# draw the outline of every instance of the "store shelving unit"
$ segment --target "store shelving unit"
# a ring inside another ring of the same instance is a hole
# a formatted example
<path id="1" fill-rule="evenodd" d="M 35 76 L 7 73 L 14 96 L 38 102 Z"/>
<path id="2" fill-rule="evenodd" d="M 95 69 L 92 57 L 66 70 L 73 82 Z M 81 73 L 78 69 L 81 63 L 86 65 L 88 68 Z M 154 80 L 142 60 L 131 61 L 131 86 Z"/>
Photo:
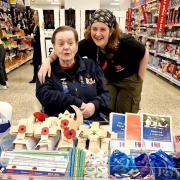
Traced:
<path id="1" fill-rule="evenodd" d="M 149 67 L 147 68 L 161 76 L 162 77 L 168 80 L 176 85 L 180 87 L 180 81 L 169 75 L 168 73 L 162 72 L 162 70 L 150 65 L 146 66 Z"/>
<path id="2" fill-rule="evenodd" d="M 6 68 L 6 72 L 8 73 L 13 70 L 24 64 L 29 61 L 32 60 L 32 55 L 30 56 L 26 59 L 22 61 L 19 63 L 17 63 L 8 68 Z"/>
<path id="3" fill-rule="evenodd" d="M 29 26 L 31 22 L 30 21 L 31 16 L 30 12 L 28 8 L 24 7 L 21 9 L 16 8 L 18 7 L 11 7 L 8 1 L 1 1 L 0 6 L 0 25 L 2 30 L 3 36 L 1 40 L 2 40 L 4 47 L 6 51 L 6 57 L 5 61 L 6 71 L 8 73 L 13 70 L 17 68 L 26 62 L 32 59 L 33 51 L 31 44 L 32 39 L 30 36 L 26 36 Z"/>
<path id="4" fill-rule="evenodd" d="M 149 1 L 145 0 L 147 1 L 135 7 L 132 7 L 131 23 L 131 27 L 127 28 L 128 29 L 127 33 L 129 33 L 136 37 L 140 41 L 145 44 L 149 50 L 150 56 L 149 64 L 147 68 L 152 71 L 163 77 L 176 85 L 180 88 L 180 1 L 176 0 L 169 0 L 169 3 L 166 16 L 167 21 L 164 25 L 164 32 L 159 33 L 157 25 L 162 3 L 164 1 L 154 0 Z"/>

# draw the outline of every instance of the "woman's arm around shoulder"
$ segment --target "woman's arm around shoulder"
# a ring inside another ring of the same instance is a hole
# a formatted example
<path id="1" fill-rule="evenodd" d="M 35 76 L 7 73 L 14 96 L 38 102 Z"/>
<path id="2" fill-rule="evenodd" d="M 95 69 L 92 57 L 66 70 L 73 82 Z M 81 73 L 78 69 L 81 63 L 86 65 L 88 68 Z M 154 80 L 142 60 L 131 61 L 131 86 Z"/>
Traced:
<path id="1" fill-rule="evenodd" d="M 48 75 L 49 78 L 51 74 L 51 63 L 55 61 L 57 58 L 57 56 L 55 52 L 54 51 L 45 59 L 44 59 L 42 64 L 39 70 L 38 75 L 39 82 L 42 84 L 46 81 L 45 80 L 46 75 Z"/>

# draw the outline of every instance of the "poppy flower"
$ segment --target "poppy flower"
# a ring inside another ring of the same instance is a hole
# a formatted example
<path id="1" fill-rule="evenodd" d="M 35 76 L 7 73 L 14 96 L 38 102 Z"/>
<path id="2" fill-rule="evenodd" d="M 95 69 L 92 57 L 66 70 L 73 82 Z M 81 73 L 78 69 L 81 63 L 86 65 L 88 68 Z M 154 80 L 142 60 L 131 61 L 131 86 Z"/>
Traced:
<path id="1" fill-rule="evenodd" d="M 65 127 L 67 128 L 64 128 L 64 135 L 67 136 L 68 136 L 69 131 L 69 127 Z"/>
<path id="2" fill-rule="evenodd" d="M 49 133 L 49 128 L 48 127 L 44 127 L 43 129 L 42 127 L 41 134 L 42 135 L 48 135 Z"/>
<path id="3" fill-rule="evenodd" d="M 26 126 L 24 125 L 20 125 L 18 129 L 18 133 L 22 134 L 26 132 Z"/>
<path id="4" fill-rule="evenodd" d="M 13 164 L 12 169 L 16 169 L 16 165 L 14 165 Z"/>
<path id="5" fill-rule="evenodd" d="M 37 170 L 37 167 L 33 166 L 35 167 L 32 167 L 32 170 L 35 170 L 33 171 Z"/>
<path id="6" fill-rule="evenodd" d="M 64 136 L 68 139 L 74 139 L 76 135 L 76 131 L 74 129 L 70 129 L 69 131 L 69 129 L 65 129 L 64 132 Z"/>
<path id="7" fill-rule="evenodd" d="M 61 121 L 61 123 L 60 127 L 63 129 L 67 128 L 67 127 L 69 123 L 69 121 L 65 119 Z"/>
<path id="8" fill-rule="evenodd" d="M 45 114 L 40 112 L 36 112 L 32 115 L 34 115 L 34 117 L 40 121 L 43 121 L 49 116 Z"/>

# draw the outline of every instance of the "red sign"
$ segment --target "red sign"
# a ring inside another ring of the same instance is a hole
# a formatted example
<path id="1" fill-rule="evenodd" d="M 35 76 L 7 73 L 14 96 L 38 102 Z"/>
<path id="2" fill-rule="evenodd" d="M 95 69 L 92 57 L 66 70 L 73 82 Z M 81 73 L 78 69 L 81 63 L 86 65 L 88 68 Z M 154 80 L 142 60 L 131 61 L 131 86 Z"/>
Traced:
<path id="1" fill-rule="evenodd" d="M 127 19 L 127 30 L 130 31 L 131 31 L 131 23 L 132 9 L 130 8 L 128 8 Z"/>
<path id="2" fill-rule="evenodd" d="M 144 19 L 144 24 L 147 24 L 147 21 L 145 9 L 146 8 L 145 5 L 146 4 L 142 5 L 141 4 L 141 8 Z"/>
<path id="3" fill-rule="evenodd" d="M 158 20 L 157 27 L 156 31 L 160 33 L 163 33 L 164 32 L 164 28 L 166 23 L 166 19 L 168 6 L 168 0 L 161 0 L 161 2 L 160 7 Z"/>

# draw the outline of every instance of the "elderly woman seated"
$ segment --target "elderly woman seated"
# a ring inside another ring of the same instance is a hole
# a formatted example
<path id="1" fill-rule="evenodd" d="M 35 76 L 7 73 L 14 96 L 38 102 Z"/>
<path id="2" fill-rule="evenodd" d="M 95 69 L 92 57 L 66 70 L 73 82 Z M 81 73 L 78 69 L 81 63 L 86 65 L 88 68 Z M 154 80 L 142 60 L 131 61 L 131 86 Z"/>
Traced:
<path id="1" fill-rule="evenodd" d="M 68 26 L 61 26 L 54 31 L 52 38 L 52 43 L 55 51 L 58 57 L 56 61 L 51 64 L 52 72 L 50 77 L 46 76 L 45 84 L 42 84 L 38 81 L 36 85 L 36 96 L 44 108 L 44 112 L 50 116 L 58 116 L 59 113 L 63 112 L 67 109 L 72 105 L 79 107 L 83 114 L 84 118 L 92 120 L 101 120 L 100 113 L 107 112 L 108 108 L 109 96 L 108 91 L 104 87 L 104 78 L 103 73 L 101 69 L 97 63 L 93 60 L 86 58 L 82 58 L 77 54 L 78 46 L 78 35 L 75 29 Z"/>

